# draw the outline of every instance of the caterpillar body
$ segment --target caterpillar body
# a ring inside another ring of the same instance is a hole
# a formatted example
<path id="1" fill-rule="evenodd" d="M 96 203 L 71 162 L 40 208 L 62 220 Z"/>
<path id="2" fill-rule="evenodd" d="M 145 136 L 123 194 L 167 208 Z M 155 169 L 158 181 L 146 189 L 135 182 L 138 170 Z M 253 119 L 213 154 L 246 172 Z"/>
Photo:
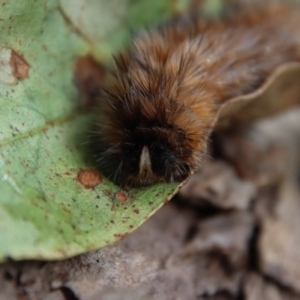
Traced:
<path id="1" fill-rule="evenodd" d="M 117 58 L 104 86 L 100 101 L 97 117 L 97 131 L 96 135 L 97 161 L 102 172 L 118 184 L 136 186 L 162 182 L 182 181 L 199 167 L 206 152 L 207 142 L 215 123 L 216 115 L 221 105 L 235 97 L 253 92 L 262 85 L 277 67 L 288 62 L 300 62 L 300 11 L 297 6 L 273 3 L 254 9 L 245 10 L 225 17 L 219 20 L 211 20 L 201 19 L 190 21 L 183 17 L 150 32 L 143 32 L 133 40 L 132 47 Z"/>

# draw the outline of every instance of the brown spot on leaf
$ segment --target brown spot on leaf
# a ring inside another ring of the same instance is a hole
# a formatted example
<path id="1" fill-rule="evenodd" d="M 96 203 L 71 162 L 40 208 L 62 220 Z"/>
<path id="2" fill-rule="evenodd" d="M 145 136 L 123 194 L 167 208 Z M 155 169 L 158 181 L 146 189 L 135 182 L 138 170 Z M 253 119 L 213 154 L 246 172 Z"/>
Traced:
<path id="1" fill-rule="evenodd" d="M 135 208 L 134 213 L 139 214 L 139 210 L 137 208 L 136 210 Z"/>
<path id="2" fill-rule="evenodd" d="M 28 77 L 29 65 L 23 57 L 13 50 L 11 51 L 11 55 L 9 63 L 12 69 L 12 74 L 17 78 L 24 78 Z"/>
<path id="3" fill-rule="evenodd" d="M 12 49 L 7 47 L 1 47 L 0 45 L 0 82 L 11 85 L 17 84 L 19 78 L 24 78 L 28 77 L 29 64 L 27 63 L 23 57 Z"/>
<path id="4" fill-rule="evenodd" d="M 115 237 L 121 240 L 125 238 L 125 237 L 130 233 L 126 232 L 122 234 L 114 234 Z"/>
<path id="5" fill-rule="evenodd" d="M 88 189 L 93 188 L 102 182 L 102 177 L 100 173 L 97 170 L 93 169 L 81 169 L 78 174 L 77 179 L 77 181 L 83 185 L 84 187 Z"/>
<path id="6" fill-rule="evenodd" d="M 115 199 L 122 203 L 124 203 L 128 200 L 129 194 L 125 191 L 123 190 L 118 191 L 115 195 Z"/>
<path id="7" fill-rule="evenodd" d="M 110 194 L 112 194 L 110 190 L 105 190 L 104 189 L 103 194 L 108 197 L 112 195 Z"/>
<path id="8" fill-rule="evenodd" d="M 79 91 L 81 99 L 81 105 L 88 108 L 94 107 L 97 103 L 97 97 L 99 94 L 104 75 L 104 67 L 91 56 L 87 55 L 88 56 L 79 57 L 75 65 L 74 76 L 75 83 Z"/>
<path id="9" fill-rule="evenodd" d="M 170 199 L 168 196 L 164 201 L 163 203 L 164 205 L 169 204 L 167 203 L 171 200 Z"/>

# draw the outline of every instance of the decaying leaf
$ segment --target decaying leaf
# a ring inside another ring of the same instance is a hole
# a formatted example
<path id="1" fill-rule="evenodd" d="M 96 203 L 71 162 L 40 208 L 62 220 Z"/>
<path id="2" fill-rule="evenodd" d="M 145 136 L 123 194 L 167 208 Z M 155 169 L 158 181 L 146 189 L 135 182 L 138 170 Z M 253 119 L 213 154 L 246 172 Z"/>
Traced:
<path id="1" fill-rule="evenodd" d="M 277 68 L 261 87 L 251 94 L 237 97 L 228 101 L 220 108 L 219 113 L 216 119 L 216 130 L 222 130 L 231 127 L 235 127 L 247 124 L 261 118 L 270 116 L 283 111 L 288 108 L 300 104 L 300 63 L 296 62 L 292 62 L 283 65 Z"/>
<path id="2" fill-rule="evenodd" d="M 261 211 L 260 218 L 263 218 L 262 223 L 262 227 L 258 245 L 260 254 L 260 266 L 262 272 L 287 286 L 292 286 L 296 291 L 300 292 L 300 254 L 299 250 L 300 238 L 300 229 L 299 225 L 300 213 L 300 192 L 293 178 L 287 177 L 275 196 L 275 199 L 268 199 L 272 207 L 271 211 Z"/>
<path id="3" fill-rule="evenodd" d="M 213 206 L 219 209 L 245 209 L 250 206 L 251 200 L 256 191 L 254 184 L 248 181 L 241 180 L 230 166 L 223 162 L 219 161 L 214 161 L 206 160 L 200 170 L 193 175 L 187 183 L 183 186 L 179 192 L 179 195 L 193 203 L 197 207 L 208 205 Z"/>

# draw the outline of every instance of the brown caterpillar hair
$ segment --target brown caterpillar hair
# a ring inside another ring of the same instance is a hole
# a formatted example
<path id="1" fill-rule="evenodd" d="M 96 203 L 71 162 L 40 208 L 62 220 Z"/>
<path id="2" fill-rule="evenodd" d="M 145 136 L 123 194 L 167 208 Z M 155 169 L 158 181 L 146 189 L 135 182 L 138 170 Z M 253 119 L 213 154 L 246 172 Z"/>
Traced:
<path id="1" fill-rule="evenodd" d="M 268 77 L 277 67 L 286 62 L 300 61 L 300 11 L 294 6 L 272 3 L 259 8 L 247 10 L 225 17 L 220 20 L 198 20 L 190 21 L 183 17 L 152 32 L 144 32 L 134 39 L 132 47 L 115 60 L 115 65 L 107 79 L 100 101 L 99 113 L 97 117 L 97 161 L 102 172 L 118 184 L 138 186 L 164 181 L 170 182 L 183 180 L 196 170 L 205 156 L 207 141 L 215 123 L 217 111 L 221 104 L 234 97 L 252 92 L 263 84 Z"/>

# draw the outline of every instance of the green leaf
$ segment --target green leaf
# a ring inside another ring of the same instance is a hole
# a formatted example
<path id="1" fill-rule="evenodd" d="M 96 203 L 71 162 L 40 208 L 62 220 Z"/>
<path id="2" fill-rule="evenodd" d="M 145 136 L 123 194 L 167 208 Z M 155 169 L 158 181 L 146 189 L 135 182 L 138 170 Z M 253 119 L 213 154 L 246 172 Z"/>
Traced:
<path id="1" fill-rule="evenodd" d="M 118 195 L 119 188 L 105 179 L 93 188 L 87 188 L 78 179 L 78 174 L 91 167 L 85 162 L 80 143 L 92 119 L 90 113 L 76 110 L 79 95 L 73 83 L 74 65 L 77 57 L 89 53 L 106 62 L 113 52 L 117 52 L 128 42 L 131 29 L 144 23 L 140 16 L 144 13 L 143 6 L 147 1 L 101 0 L 26 0 L 0 1 L 0 180 L 0 260 L 4 260 L 8 257 L 15 259 L 60 259 L 105 246 L 118 240 L 132 231 L 147 219 L 175 193 L 177 188 L 177 184 L 162 184 L 128 191 L 128 199 L 123 203 Z M 173 1 L 156 0 L 147 5 L 146 25 L 155 23 L 162 17 L 168 17 L 175 11 Z M 18 64 L 11 64 L 12 57 L 17 60 Z M 179 1 L 181 9 L 186 1 Z M 25 70 L 13 69 L 17 66 Z"/>

